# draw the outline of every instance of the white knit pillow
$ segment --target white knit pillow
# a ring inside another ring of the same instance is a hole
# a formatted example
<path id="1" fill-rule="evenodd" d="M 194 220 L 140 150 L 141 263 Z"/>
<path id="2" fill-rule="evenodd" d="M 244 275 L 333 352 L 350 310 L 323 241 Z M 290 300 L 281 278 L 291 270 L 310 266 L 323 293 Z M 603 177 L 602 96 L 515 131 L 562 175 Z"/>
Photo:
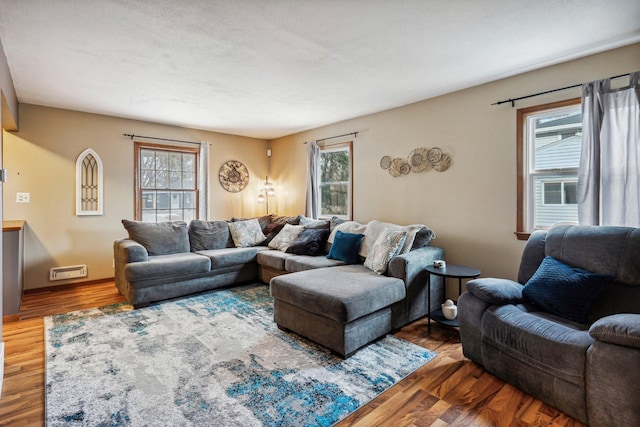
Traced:
<path id="1" fill-rule="evenodd" d="M 402 246 L 407 237 L 407 231 L 389 231 L 389 229 L 384 229 L 379 235 L 369 252 L 369 255 L 364 262 L 364 266 L 374 271 L 379 274 L 384 274 L 386 271 L 390 260 L 398 251 Z"/>

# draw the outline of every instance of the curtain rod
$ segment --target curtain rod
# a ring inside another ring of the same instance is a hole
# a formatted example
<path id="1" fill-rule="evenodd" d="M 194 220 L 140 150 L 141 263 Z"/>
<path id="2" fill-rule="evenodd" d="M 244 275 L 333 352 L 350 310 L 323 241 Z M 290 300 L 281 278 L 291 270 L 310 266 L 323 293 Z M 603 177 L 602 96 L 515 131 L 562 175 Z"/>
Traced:
<path id="1" fill-rule="evenodd" d="M 346 136 L 353 135 L 354 135 L 355 138 L 359 132 L 355 131 L 357 132 L 352 132 L 340 135 L 324 138 L 316 140 L 315 142 L 319 142 L 331 139 L 333 139 Z M 304 142 L 304 144 L 307 144 L 307 142 Z"/>
<path id="2" fill-rule="evenodd" d="M 561 88 L 546 91 L 524 96 L 516 98 L 499 101 L 491 104 L 492 105 L 498 105 L 510 102 L 512 107 L 515 107 L 515 102 L 520 100 L 538 96 L 550 93 L 569 89 L 579 87 L 583 85 L 583 83 L 579 83 L 581 84 L 577 84 Z M 625 77 L 630 76 L 630 72 L 625 74 L 617 75 L 618 76 L 609 77 L 609 79 L 613 79 Z"/>
<path id="3" fill-rule="evenodd" d="M 201 145 L 201 143 L 199 142 L 188 141 L 182 140 L 163 138 L 155 137 L 144 136 L 131 134 L 125 134 L 127 133 L 121 135 L 128 137 L 130 137 L 132 141 L 134 137 L 141 138 L 157 140 L 186 143 L 193 144 Z"/>

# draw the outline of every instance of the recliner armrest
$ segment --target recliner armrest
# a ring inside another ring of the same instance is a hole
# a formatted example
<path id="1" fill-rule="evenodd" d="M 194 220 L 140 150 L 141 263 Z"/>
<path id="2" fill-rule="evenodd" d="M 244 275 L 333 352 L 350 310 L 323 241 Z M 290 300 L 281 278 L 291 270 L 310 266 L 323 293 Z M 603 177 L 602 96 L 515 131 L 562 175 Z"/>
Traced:
<path id="1" fill-rule="evenodd" d="M 633 314 L 625 313 L 607 316 L 600 319 L 593 323 L 589 329 L 589 333 L 591 337 L 599 341 L 636 348 L 640 348 L 640 314 Z"/>
<path id="2" fill-rule="evenodd" d="M 490 278 L 472 279 L 466 283 L 466 289 L 473 295 L 489 304 L 501 305 L 514 304 L 518 304 L 523 302 L 522 290 L 524 286 L 519 283 L 508 279 Z"/>

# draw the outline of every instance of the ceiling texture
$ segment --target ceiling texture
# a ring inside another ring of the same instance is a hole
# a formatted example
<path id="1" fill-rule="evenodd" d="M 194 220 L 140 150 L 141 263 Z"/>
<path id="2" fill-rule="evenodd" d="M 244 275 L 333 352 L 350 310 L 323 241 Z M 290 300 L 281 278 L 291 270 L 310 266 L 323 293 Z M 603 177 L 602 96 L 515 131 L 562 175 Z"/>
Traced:
<path id="1" fill-rule="evenodd" d="M 0 35 L 20 103 L 28 103 L 267 139 L 271 139 L 399 106 L 640 41 L 640 0 L 197 0 L 0 0 Z"/>

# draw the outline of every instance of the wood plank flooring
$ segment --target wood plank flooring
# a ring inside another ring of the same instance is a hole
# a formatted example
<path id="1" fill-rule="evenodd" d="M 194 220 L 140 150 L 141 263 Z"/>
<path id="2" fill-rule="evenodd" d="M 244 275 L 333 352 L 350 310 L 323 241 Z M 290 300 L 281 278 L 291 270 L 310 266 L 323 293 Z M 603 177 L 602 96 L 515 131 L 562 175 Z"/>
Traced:
<path id="1" fill-rule="evenodd" d="M 408 325 L 395 334 L 399 337 L 438 352 L 438 357 L 339 423 L 338 427 L 400 426 L 433 427 L 448 426 L 558 426 L 584 427 L 584 425 L 498 379 L 462 355 L 458 332 L 454 329 L 432 325 L 432 334 L 427 334 L 426 320 L 422 319 Z M 3 339 L 5 343 L 5 376 L 0 405 L 0 426 L 44 426 L 44 345 L 43 316 L 100 306 L 124 301 L 112 282 L 107 282 L 28 294 L 24 296 L 20 314 L 15 321 L 4 322 Z"/>

